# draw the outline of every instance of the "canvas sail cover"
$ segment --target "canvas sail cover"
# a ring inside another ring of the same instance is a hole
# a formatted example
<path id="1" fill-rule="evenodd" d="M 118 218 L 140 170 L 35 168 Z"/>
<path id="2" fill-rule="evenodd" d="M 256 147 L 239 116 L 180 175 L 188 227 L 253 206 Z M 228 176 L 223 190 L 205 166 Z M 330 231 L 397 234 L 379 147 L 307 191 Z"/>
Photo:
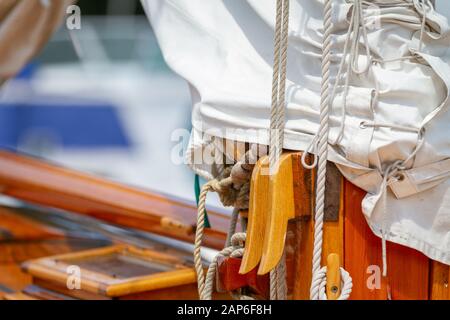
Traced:
<path id="1" fill-rule="evenodd" d="M 333 0 L 332 81 L 336 86 L 330 122 L 329 160 L 335 162 L 348 180 L 367 191 L 362 207 L 367 221 L 374 233 L 396 243 L 417 249 L 433 259 L 450 265 L 450 115 L 448 111 L 450 86 L 450 31 L 447 19 L 435 10 L 431 1 L 411 0 L 385 0 L 381 1 Z M 195 156 L 213 145 L 217 137 L 267 145 L 271 102 L 273 47 L 276 2 L 272 0 L 207 1 L 201 0 L 142 0 L 168 64 L 190 84 L 193 103 L 192 117 L 193 129 L 187 159 L 192 168 L 207 178 L 214 176 L 214 165 L 200 160 Z M 290 4 L 290 23 L 287 73 L 286 120 L 284 147 L 293 150 L 308 150 L 318 130 L 321 75 L 323 0 L 292 0 Z M 355 5 L 362 5 L 362 18 L 355 13 Z"/>

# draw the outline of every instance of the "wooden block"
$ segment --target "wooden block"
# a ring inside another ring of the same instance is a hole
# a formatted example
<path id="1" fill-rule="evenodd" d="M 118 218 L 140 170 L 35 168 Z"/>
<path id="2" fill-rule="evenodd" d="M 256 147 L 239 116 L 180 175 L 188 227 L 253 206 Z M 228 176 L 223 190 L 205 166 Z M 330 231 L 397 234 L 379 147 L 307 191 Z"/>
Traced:
<path id="1" fill-rule="evenodd" d="M 293 299 L 310 299 L 310 288 L 312 276 L 312 257 L 314 237 L 314 209 L 315 197 L 314 193 L 315 175 L 315 170 L 305 170 L 301 164 L 301 153 L 297 153 L 293 155 L 294 177 L 294 193 L 296 208 L 296 219 L 290 223 L 291 227 L 290 229 L 293 236 L 294 240 L 290 242 L 288 237 L 287 247 L 288 257 L 290 251 L 295 253 L 293 272 L 294 272 Z M 340 263 L 343 264 L 344 250 L 343 251 L 344 233 L 344 223 L 343 194 L 344 190 L 343 183 L 343 177 L 339 176 L 340 181 L 333 184 L 341 187 L 340 192 L 335 190 L 332 199 L 336 199 L 342 203 L 333 205 L 329 210 L 338 210 L 338 215 L 331 221 L 324 221 L 324 227 L 322 253 L 323 261 L 331 254 L 338 254 L 340 258 Z"/>
<path id="2" fill-rule="evenodd" d="M 100 294 L 93 293 L 83 290 L 70 290 L 65 286 L 51 281 L 38 279 L 37 278 L 33 280 L 34 286 L 29 286 L 23 290 L 28 295 L 41 300 L 70 300 L 74 299 L 83 300 L 198 300 L 197 284 L 192 284 L 184 285 L 162 289 L 140 292 L 117 297 L 110 297 Z M 226 300 L 230 299 L 229 294 L 215 293 L 213 296 L 214 299 Z"/>
<path id="3" fill-rule="evenodd" d="M 265 275 L 261 276 L 257 274 L 257 267 L 245 274 L 239 274 L 240 265 L 242 260 L 238 258 L 224 257 L 220 257 L 218 260 L 218 272 L 217 291 L 222 292 L 229 292 L 248 287 L 258 296 L 264 299 L 268 299 L 270 294 L 269 289 L 269 276 Z"/>
<path id="4" fill-rule="evenodd" d="M 50 290 L 43 287 L 32 284 L 32 285 L 27 286 L 22 292 L 27 295 L 36 299 L 41 300 L 57 300 L 61 301 L 70 300 L 76 300 L 76 298 L 74 298 L 68 295 L 63 294 L 55 290 Z"/>
<path id="5" fill-rule="evenodd" d="M 340 175 L 334 177 L 341 180 L 335 183 L 335 187 L 341 188 L 340 192 L 335 190 L 333 191 L 336 193 L 333 197 L 335 200 L 341 202 L 337 204 L 332 208 L 328 208 L 328 210 L 337 210 L 338 212 L 336 220 L 324 221 L 323 232 L 322 260 L 322 264 L 325 264 L 330 254 L 337 254 L 339 258 L 340 264 L 342 267 L 344 264 L 344 222 L 345 218 L 344 203 L 344 178 Z M 327 207 L 324 209 L 327 210 Z"/>
<path id="6" fill-rule="evenodd" d="M 369 228 L 361 210 L 361 202 L 366 193 L 343 178 L 341 197 L 341 205 L 338 222 L 325 222 L 324 230 L 323 260 L 329 253 L 337 253 L 341 258 L 341 263 L 353 278 L 353 291 L 350 299 L 382 300 L 390 298 L 395 299 L 426 299 L 430 297 L 436 299 L 448 299 L 448 267 L 434 262 L 431 269 L 429 259 L 417 251 L 403 246 L 391 243 L 387 243 L 388 265 L 388 278 L 382 278 L 381 241 Z M 313 241 L 313 220 L 301 217 L 301 208 L 309 208 L 311 216 L 313 212 L 313 205 L 306 205 L 313 202 L 310 191 L 301 189 L 309 183 L 297 183 L 303 179 L 306 170 L 300 167 L 294 173 L 294 190 L 297 219 L 290 221 L 286 247 L 288 255 L 288 284 L 293 290 L 292 299 L 309 299 L 309 290 L 311 279 L 311 265 Z M 298 195 L 308 195 L 304 198 Z M 289 255 L 294 258 L 289 260 Z M 293 161 L 299 163 L 298 159 Z M 293 159 L 299 156 L 295 155 Z"/>
<path id="7" fill-rule="evenodd" d="M 18 293 L 12 293 L 4 295 L 3 298 L 5 300 L 24 300 L 22 301 L 29 300 L 38 300 L 36 298 L 21 292 L 16 292 Z"/>

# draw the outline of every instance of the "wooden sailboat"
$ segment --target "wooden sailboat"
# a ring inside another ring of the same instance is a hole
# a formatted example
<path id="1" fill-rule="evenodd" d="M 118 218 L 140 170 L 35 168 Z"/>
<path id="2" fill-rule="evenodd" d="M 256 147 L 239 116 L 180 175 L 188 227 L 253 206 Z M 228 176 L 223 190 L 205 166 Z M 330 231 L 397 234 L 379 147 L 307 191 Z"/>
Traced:
<path id="1" fill-rule="evenodd" d="M 173 244 L 160 244 L 157 240 L 136 241 L 137 234 L 124 234 L 97 226 L 89 233 L 83 232 L 83 221 L 75 219 L 78 229 L 52 225 L 38 217 L 56 209 L 92 218 L 87 225 L 99 220 L 124 228 L 148 232 L 168 238 L 195 244 L 194 254 L 199 252 L 199 245 L 220 250 L 226 245 L 229 216 L 208 212 L 212 228 L 203 228 L 202 209 L 162 196 L 56 166 L 32 158 L 0 151 L 0 184 L 3 194 L 44 209 L 27 211 L 23 208 L 5 207 L 0 209 L 0 247 L 3 251 L 0 282 L 1 296 L 7 299 L 184 299 L 197 297 L 196 275 L 200 281 L 204 266 L 201 260 L 187 258 L 186 251 Z M 321 56 L 322 86 L 307 84 L 305 91 L 316 91 L 308 99 L 320 101 L 319 131 L 312 141 L 318 140 L 319 171 L 327 173 L 324 205 L 323 234 L 318 237 L 321 251 L 316 251 L 315 223 L 321 210 L 315 210 L 314 188 L 325 191 L 317 186 L 316 173 L 301 166 L 302 152 L 286 151 L 280 156 L 278 173 L 265 177 L 259 173 L 268 166 L 267 158 L 260 159 L 252 173 L 249 210 L 240 214 L 248 223 L 247 239 L 231 249 L 241 250 L 243 257 L 220 255 L 211 274 L 217 276 L 214 292 L 220 298 L 228 298 L 238 292 L 240 297 L 270 298 L 270 273 L 280 267 L 286 271 L 287 299 L 309 299 L 311 285 L 314 281 L 313 260 L 318 257 L 327 281 L 319 284 L 327 299 L 339 299 L 347 289 L 346 281 L 351 274 L 351 299 L 450 299 L 450 267 L 432 260 L 419 252 L 396 244 L 381 242 L 372 232 L 364 219 L 361 204 L 365 192 L 343 178 L 332 164 L 327 165 L 329 118 L 335 96 L 331 97 L 330 75 L 332 19 L 332 1 L 324 1 L 322 45 L 315 40 L 299 38 L 298 43 L 316 44 L 311 48 L 300 48 L 297 53 L 314 52 L 308 58 Z M 370 126 L 410 133 L 416 145 L 408 155 L 400 155 L 394 164 L 378 168 L 385 193 L 389 182 L 398 172 L 409 169 L 407 162 L 416 156 L 421 148 L 426 125 L 445 107 L 444 103 L 431 111 L 417 108 L 418 113 L 428 113 L 421 122 L 413 121 L 407 126 L 392 121 L 377 123 L 372 113 L 375 102 L 379 97 L 378 87 L 367 91 L 366 84 L 350 87 L 352 73 L 360 77 L 370 69 L 372 62 L 380 64 L 419 58 L 429 64 L 439 85 L 430 82 L 427 87 L 441 89 L 441 80 L 450 83 L 446 73 L 449 65 L 420 51 L 426 43 L 424 34 L 440 30 L 440 16 L 431 17 L 423 1 L 406 4 L 413 7 L 400 22 L 409 21 L 419 32 L 418 50 L 410 48 L 394 59 L 372 55 L 368 42 L 366 47 L 367 68 L 358 70 L 361 36 L 368 41 L 362 1 L 354 0 L 352 9 L 342 14 L 340 24 L 349 26 L 343 52 L 341 69 L 336 76 L 336 88 L 340 84 L 344 63 L 348 64 L 342 105 L 343 115 L 340 120 L 343 128 L 347 113 L 354 117 L 350 124 L 350 138 L 340 151 L 348 151 L 354 132 L 360 133 L 359 145 L 368 146 L 374 137 L 361 132 Z M 286 69 L 289 32 L 289 0 L 278 0 L 276 9 L 274 74 L 271 129 L 284 132 L 285 126 Z M 194 81 L 200 68 L 191 67 L 186 61 L 169 54 L 176 69 L 188 66 L 185 77 L 198 85 L 198 96 L 207 96 L 210 101 L 203 106 L 220 105 L 225 99 L 240 117 L 243 110 L 268 107 L 265 103 L 248 104 L 253 108 L 242 108 L 240 99 L 229 102 L 230 89 L 210 95 L 200 92 L 202 81 Z M 231 68 L 239 71 L 236 76 L 230 71 L 230 79 L 261 78 L 268 69 L 267 62 L 251 50 L 257 47 L 266 56 L 265 41 L 251 43 L 243 30 L 239 45 L 246 46 L 258 62 L 251 65 L 253 74 L 238 64 Z M 370 170 L 369 150 L 354 150 L 347 163 L 359 163 L 364 170 Z M 270 139 L 270 149 L 281 153 L 284 139 Z M 381 137 L 387 148 L 401 140 L 397 134 L 388 139 Z M 208 45 L 211 55 L 228 51 L 220 46 Z M 360 104 L 347 105 L 347 93 L 353 93 Z M 155 28 L 164 33 L 164 19 L 155 19 Z M 402 150 L 384 153 L 387 164 Z M 159 10 L 161 6 L 148 2 L 149 15 Z M 239 21 L 230 18 L 230 24 L 237 34 L 240 28 Z M 205 87 L 219 90 L 210 85 L 212 76 L 205 73 Z M 222 68 L 223 55 L 218 54 L 216 63 Z M 297 127 L 299 132 L 312 132 L 312 128 Z M 266 85 L 256 85 L 253 89 L 258 93 Z M 173 41 L 162 41 L 170 51 Z M 428 37 L 438 40 L 441 35 L 437 32 Z M 228 17 L 233 8 L 223 7 Z M 207 38 L 203 33 L 200 38 L 204 46 Z M 205 235 L 200 244 L 196 233 Z M 296 100 L 295 106 L 303 106 L 304 101 Z M 430 178 L 434 182 L 442 178 L 438 175 Z M 299 17 L 313 13 L 300 11 Z M 380 271 L 384 263 L 386 267 L 384 276 Z M 258 16 L 255 20 L 262 21 L 268 17 Z M 400 150 L 410 148 L 399 143 Z M 225 45 L 232 41 L 225 35 Z M 221 43 L 215 36 L 211 43 Z M 258 117 L 248 115 L 253 123 Z M 389 109 L 398 103 L 387 103 Z M 395 43 L 402 43 L 398 34 Z M 318 104 L 308 101 L 307 107 Z M 184 23 L 178 31 L 186 30 Z M 245 86 L 236 81 L 236 87 Z M 244 91 L 245 98 L 252 95 Z M 309 150 L 303 146 L 296 150 Z"/>

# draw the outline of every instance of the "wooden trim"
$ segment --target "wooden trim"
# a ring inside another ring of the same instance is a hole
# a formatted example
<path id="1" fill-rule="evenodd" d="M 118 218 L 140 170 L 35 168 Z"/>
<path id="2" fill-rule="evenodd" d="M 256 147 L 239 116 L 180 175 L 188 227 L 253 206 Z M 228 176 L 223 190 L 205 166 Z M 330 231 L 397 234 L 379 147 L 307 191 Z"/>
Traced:
<path id="1" fill-rule="evenodd" d="M 69 211 L 97 218 L 114 224 L 146 231 L 190 242 L 194 242 L 195 224 L 197 211 L 195 206 L 178 201 L 147 191 L 106 180 L 102 178 L 53 165 L 43 161 L 5 151 L 0 151 L 0 188 L 3 194 L 36 204 Z M 214 212 L 208 212 L 211 223 L 214 229 L 205 229 L 204 245 L 213 248 L 222 249 L 225 241 L 229 220 L 227 215 Z"/>
<path id="2" fill-rule="evenodd" d="M 109 297 L 115 297 L 122 296 L 138 292 L 151 291 L 159 289 L 174 287 L 183 285 L 196 283 L 196 274 L 194 269 L 185 268 L 173 271 L 160 273 L 160 274 L 145 277 L 131 281 L 110 285 L 106 290 L 106 295 Z"/>
<path id="3" fill-rule="evenodd" d="M 450 300 L 450 290 L 449 286 L 450 278 L 450 266 L 440 263 L 436 261 L 431 261 L 430 280 L 430 300 Z"/>

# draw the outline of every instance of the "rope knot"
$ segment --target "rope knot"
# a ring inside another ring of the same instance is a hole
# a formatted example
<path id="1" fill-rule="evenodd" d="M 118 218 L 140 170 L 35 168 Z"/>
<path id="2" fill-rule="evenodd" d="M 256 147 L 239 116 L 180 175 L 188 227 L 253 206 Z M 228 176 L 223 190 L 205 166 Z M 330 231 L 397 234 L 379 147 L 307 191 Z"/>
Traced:
<path id="1" fill-rule="evenodd" d="M 260 155 L 267 153 L 264 149 L 260 150 L 261 148 L 257 145 L 252 145 L 242 158 L 232 166 L 225 167 L 221 175 L 215 179 L 209 181 L 205 187 L 209 191 L 214 191 L 218 194 L 221 201 L 224 206 L 232 206 L 239 209 L 248 209 L 250 182 L 251 176 L 254 166 Z"/>

